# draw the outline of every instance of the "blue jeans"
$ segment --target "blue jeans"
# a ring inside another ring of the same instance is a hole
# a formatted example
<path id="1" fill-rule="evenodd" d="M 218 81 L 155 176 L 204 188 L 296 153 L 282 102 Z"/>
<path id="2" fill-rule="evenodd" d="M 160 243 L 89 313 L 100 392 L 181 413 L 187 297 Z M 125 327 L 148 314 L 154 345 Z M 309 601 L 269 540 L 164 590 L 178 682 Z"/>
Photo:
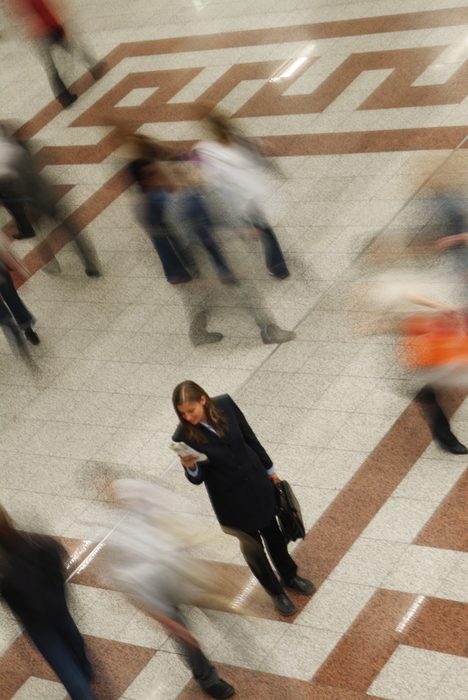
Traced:
<path id="1" fill-rule="evenodd" d="M 223 276 L 232 274 L 217 245 L 213 237 L 213 225 L 209 214 L 200 195 L 195 192 L 191 192 L 186 195 L 184 204 L 185 204 L 183 213 L 185 221 L 187 221 L 195 234 L 212 257 L 219 275 Z"/>
<path id="2" fill-rule="evenodd" d="M 173 244 L 170 239 L 170 232 L 164 220 L 164 217 L 168 202 L 168 195 L 162 191 L 148 193 L 147 198 L 146 221 L 151 240 L 161 262 L 166 279 L 170 282 L 179 281 L 191 281 L 191 276 L 185 268 Z"/>
<path id="3" fill-rule="evenodd" d="M 39 651 L 63 684 L 72 700 L 97 700 L 97 699 L 88 682 L 91 675 L 91 666 L 86 656 L 84 641 L 70 614 L 68 612 L 61 615 L 59 619 L 53 622 L 42 622 L 22 620 L 31 639 Z"/>
<path id="4" fill-rule="evenodd" d="M 266 221 L 252 217 L 251 220 L 252 225 L 262 233 L 262 241 L 265 253 L 266 265 L 269 271 L 274 275 L 280 277 L 287 275 L 289 273 L 281 248 L 274 232 Z"/>

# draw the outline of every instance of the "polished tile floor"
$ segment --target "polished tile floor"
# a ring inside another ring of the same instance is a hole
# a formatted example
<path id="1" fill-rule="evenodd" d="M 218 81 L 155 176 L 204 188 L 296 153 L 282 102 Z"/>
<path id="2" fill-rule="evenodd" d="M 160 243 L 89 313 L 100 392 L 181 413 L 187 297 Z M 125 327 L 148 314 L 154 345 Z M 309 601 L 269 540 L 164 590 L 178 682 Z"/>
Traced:
<path id="1" fill-rule="evenodd" d="M 209 609 L 186 611 L 208 654 L 238 691 L 236 697 L 277 700 L 466 700 L 468 696 L 468 550 L 465 458 L 444 454 L 433 442 L 416 409 L 388 338 L 357 336 L 352 329 L 349 291 L 363 246 L 379 231 L 419 230 L 429 215 L 413 196 L 424 181 L 468 134 L 468 2 L 452 0 L 219 0 L 69 0 L 70 25 L 109 68 L 97 84 L 71 62 L 65 69 L 80 98 L 66 112 L 52 99 L 45 76 L 33 50 L 5 10 L 1 18 L 0 119 L 15 120 L 50 177 L 64 188 L 63 202 L 98 249 L 103 277 L 90 280 L 59 230 L 42 227 L 63 269 L 59 275 L 41 264 L 36 239 L 12 244 L 34 273 L 20 292 L 36 317 L 42 344 L 33 351 L 37 369 L 27 368 L 0 337 L 0 499 L 24 528 L 40 529 L 61 539 L 72 555 L 69 587 L 74 614 L 95 658 L 101 697 L 130 700 L 184 700 L 201 698 L 171 639 L 116 592 L 103 587 L 87 558 L 115 524 L 116 514 L 92 489 L 86 477 L 99 462 L 159 483 L 192 500 L 197 515 L 216 533 L 217 526 L 205 491 L 189 486 L 167 447 L 175 423 L 170 398 L 175 383 L 191 377 L 213 394 L 228 392 L 235 397 L 273 458 L 280 476 L 289 479 L 302 504 L 308 535 L 294 550 L 302 571 L 319 587 L 312 600 L 298 600 L 299 615 L 287 620 L 279 617 L 260 596 L 248 617 Z M 285 281 L 272 280 L 260 266 L 255 275 L 280 326 L 297 330 L 297 341 L 281 346 L 263 346 L 255 323 L 227 298 L 218 305 L 211 325 L 226 336 L 219 345 L 193 349 L 188 339 L 184 291 L 167 285 L 150 242 L 136 221 L 136 194 L 125 184 L 125 155 L 113 138 L 114 120 L 125 119 L 148 134 L 187 146 L 204 135 L 192 106 L 216 102 L 250 134 L 266 139 L 277 168 L 266 172 L 270 188 L 267 209 L 293 274 Z M 0 700 L 62 700 L 64 689 L 30 648 L 6 608 L 0 608 Z M 238 595 L 248 600 L 253 584 L 232 539 L 218 535 L 207 556 L 238 582 Z M 462 442 L 468 440 L 464 394 L 452 397 L 455 427 Z M 459 180 L 468 181 L 468 167 L 462 156 L 456 160 Z M 456 281 L 444 287 L 445 300 L 457 300 Z M 10 233 L 7 214 L 1 210 L 0 223 Z"/>

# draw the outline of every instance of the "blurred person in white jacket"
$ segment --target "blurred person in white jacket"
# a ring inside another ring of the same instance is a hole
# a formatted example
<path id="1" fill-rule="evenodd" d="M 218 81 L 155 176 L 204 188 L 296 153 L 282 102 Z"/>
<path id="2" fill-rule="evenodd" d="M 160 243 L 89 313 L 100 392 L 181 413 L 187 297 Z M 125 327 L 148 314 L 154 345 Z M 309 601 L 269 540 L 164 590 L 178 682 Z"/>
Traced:
<path id="1" fill-rule="evenodd" d="M 203 168 L 208 181 L 234 209 L 241 220 L 259 232 L 265 250 L 266 264 L 271 275 L 280 279 L 285 279 L 290 275 L 280 246 L 275 234 L 267 220 L 263 204 L 269 192 L 260 172 L 264 164 L 263 157 L 253 141 L 238 134 L 228 119 L 219 113 L 213 112 L 205 118 L 213 133 L 214 139 L 198 142 L 193 149 Z"/>
<path id="2" fill-rule="evenodd" d="M 163 488 L 147 482 L 133 479 L 119 479 L 109 483 L 112 497 L 130 510 L 111 538 L 112 546 L 111 576 L 117 587 L 136 599 L 148 615 L 162 625 L 170 634 L 174 635 L 182 647 L 193 676 L 204 692 L 214 698 L 227 698 L 234 694 L 234 688 L 219 677 L 217 671 L 204 654 L 197 640 L 188 629 L 180 611 L 180 604 L 189 604 L 195 600 L 199 592 L 208 585 L 207 576 L 203 565 L 190 553 L 197 536 L 195 525 L 179 515 L 183 507 L 182 500 Z"/>

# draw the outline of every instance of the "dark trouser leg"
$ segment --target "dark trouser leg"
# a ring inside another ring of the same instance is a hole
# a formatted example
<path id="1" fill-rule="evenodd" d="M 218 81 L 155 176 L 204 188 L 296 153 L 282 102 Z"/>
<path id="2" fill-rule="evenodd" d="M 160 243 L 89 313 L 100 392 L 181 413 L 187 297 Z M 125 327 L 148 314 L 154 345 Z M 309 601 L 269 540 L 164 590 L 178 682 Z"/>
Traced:
<path id="1" fill-rule="evenodd" d="M 71 700 L 97 700 L 84 674 L 80 668 L 77 660 L 73 652 L 54 626 L 48 625 L 27 624 L 27 630 L 34 644 L 61 681 L 70 696 Z"/>
<path id="2" fill-rule="evenodd" d="M 34 322 L 34 318 L 22 301 L 16 290 L 9 274 L 2 271 L 0 274 L 0 293 L 5 303 L 8 307 L 15 320 L 19 327 L 23 330 L 30 327 Z"/>
<path id="3" fill-rule="evenodd" d="M 69 612 L 68 611 L 56 621 L 56 627 L 62 639 L 76 659 L 81 670 L 87 679 L 90 679 L 92 675 L 92 668 L 86 654 L 85 644 L 82 636 Z"/>
<path id="4" fill-rule="evenodd" d="M 43 212 L 52 219 L 56 224 L 63 227 L 67 232 L 70 238 L 72 246 L 80 259 L 86 271 L 89 271 L 94 274 L 99 274 L 99 260 L 94 246 L 84 233 L 74 226 L 66 222 L 67 214 L 58 207 L 53 206 Z M 51 249 L 50 254 L 53 256 Z"/>
<path id="5" fill-rule="evenodd" d="M 19 234 L 23 237 L 27 238 L 35 236 L 35 232 L 29 219 L 26 204 L 22 202 L 14 202 L 2 201 L 3 205 L 8 211 L 13 218 L 17 226 Z"/>
<path id="6" fill-rule="evenodd" d="M 215 683 L 219 680 L 219 676 L 215 668 L 203 653 L 200 647 L 196 648 L 190 645 L 182 644 L 179 639 L 179 643 L 184 652 L 188 664 L 196 680 L 202 688 L 207 688 Z M 172 619 L 187 629 L 187 625 L 178 611 L 176 614 L 172 615 Z"/>
<path id="7" fill-rule="evenodd" d="M 200 196 L 196 194 L 191 194 L 187 196 L 186 205 L 186 216 L 191 225 L 193 230 L 213 259 L 219 275 L 223 276 L 232 274 L 227 264 L 218 248 L 213 236 L 213 226 L 208 212 Z"/>
<path id="8" fill-rule="evenodd" d="M 434 389 L 431 386 L 427 385 L 418 393 L 417 400 L 429 425 L 434 438 L 438 440 L 445 445 L 449 446 L 458 441 L 451 430 L 449 422 L 438 403 Z"/>
<path id="9" fill-rule="evenodd" d="M 80 233 L 72 238 L 72 245 L 76 251 L 86 271 L 96 274 L 99 274 L 99 263 L 96 251 L 90 240 L 81 233 Z"/>
<path id="10" fill-rule="evenodd" d="M 253 226 L 262 232 L 262 241 L 264 248 L 267 268 L 276 276 L 280 277 L 287 276 L 289 272 L 282 252 L 278 241 L 273 231 L 266 222 L 254 222 Z"/>
<path id="11" fill-rule="evenodd" d="M 14 321 L 13 318 L 5 304 L 0 300 L 0 325 L 4 333 L 8 343 L 13 351 L 14 352 L 17 350 L 23 351 L 25 346 L 25 342 L 18 327 Z"/>
<path id="12" fill-rule="evenodd" d="M 9 311 L 7 307 L 0 298 L 0 325 L 10 327 L 14 325 L 14 322 L 12 316 Z M 0 280 L 2 279 L 0 275 Z"/>
<path id="13" fill-rule="evenodd" d="M 52 53 L 52 46 L 61 44 L 60 38 L 52 34 L 38 40 L 38 54 L 45 70 L 54 95 L 57 96 L 68 90 L 60 77 Z"/>
<path id="14" fill-rule="evenodd" d="M 208 309 L 203 309 L 199 311 L 195 307 L 194 311 L 194 315 L 190 323 L 189 330 L 189 337 L 194 341 L 208 333 L 207 326 L 210 314 Z"/>
<path id="15" fill-rule="evenodd" d="M 264 550 L 263 543 L 259 532 L 250 533 L 248 534 L 238 530 L 223 527 L 222 529 L 228 534 L 236 536 L 239 539 L 241 551 L 245 560 L 253 574 L 268 593 L 272 595 L 278 595 L 284 593 L 284 589 L 279 581 L 272 568 Z"/>
<path id="16" fill-rule="evenodd" d="M 190 281 L 191 277 L 181 262 L 168 237 L 152 236 L 151 239 L 161 262 L 167 281 L 173 283 L 176 281 Z"/>
<path id="17" fill-rule="evenodd" d="M 261 530 L 260 533 L 264 541 L 269 554 L 272 561 L 282 580 L 287 583 L 291 581 L 297 574 L 297 565 L 289 554 L 286 541 L 279 528 L 275 517 L 269 525 Z"/>

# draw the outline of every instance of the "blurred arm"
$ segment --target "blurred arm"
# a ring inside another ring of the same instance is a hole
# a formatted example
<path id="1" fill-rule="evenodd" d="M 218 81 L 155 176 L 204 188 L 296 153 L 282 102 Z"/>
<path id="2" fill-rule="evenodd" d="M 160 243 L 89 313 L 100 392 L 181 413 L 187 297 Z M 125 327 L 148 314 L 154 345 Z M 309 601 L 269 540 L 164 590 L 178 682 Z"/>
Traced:
<path id="1" fill-rule="evenodd" d="M 436 241 L 435 246 L 436 250 L 445 250 L 449 248 L 467 244 L 468 242 L 468 233 L 462 233 L 453 235 L 446 236 Z"/>
<path id="2" fill-rule="evenodd" d="M 184 644 L 198 649 L 199 645 L 195 637 L 191 634 L 189 630 L 179 623 L 164 615 L 147 608 L 145 610 L 146 614 L 150 616 L 160 624 L 171 634 L 175 636 Z"/>
<path id="3" fill-rule="evenodd" d="M 452 305 L 447 304 L 438 302 L 430 299 L 422 295 L 415 293 L 406 293 L 405 296 L 406 300 L 418 305 L 426 306 L 443 312 L 448 313 L 458 312 L 460 310 L 458 308 Z"/>

